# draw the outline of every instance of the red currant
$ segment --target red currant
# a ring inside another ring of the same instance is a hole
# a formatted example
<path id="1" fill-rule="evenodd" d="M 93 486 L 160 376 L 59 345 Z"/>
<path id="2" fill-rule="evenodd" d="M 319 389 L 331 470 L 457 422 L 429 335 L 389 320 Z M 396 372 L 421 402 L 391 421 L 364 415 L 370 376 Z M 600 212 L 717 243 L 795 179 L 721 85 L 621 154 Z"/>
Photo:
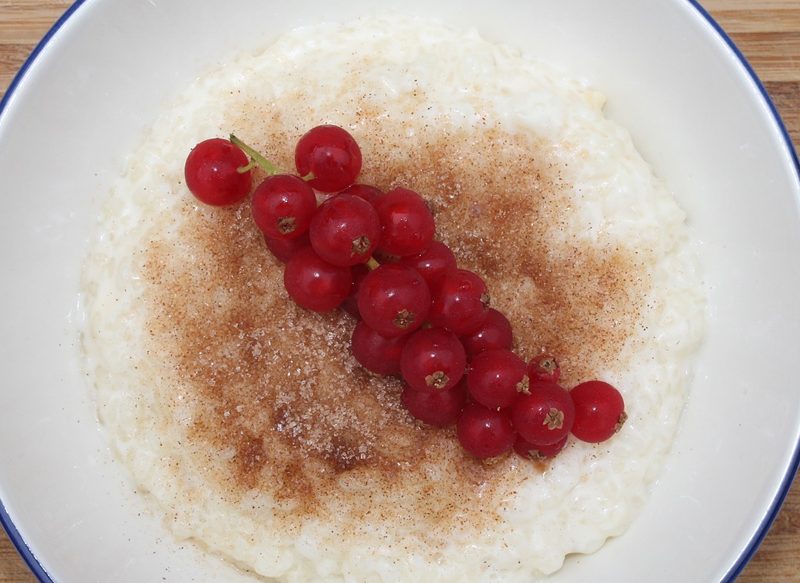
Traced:
<path id="1" fill-rule="evenodd" d="M 552 458 L 562 451 L 568 441 L 568 436 L 564 436 L 561 440 L 549 445 L 536 445 L 529 442 L 520 436 L 518 436 L 514 444 L 514 450 L 522 457 L 536 461 L 541 461 Z"/>
<path id="2" fill-rule="evenodd" d="M 382 227 L 381 240 L 378 247 L 381 252 L 400 257 L 419 254 L 429 246 L 435 233 L 435 225 L 433 217 L 427 205 L 420 195 L 413 191 L 401 188 L 397 188 L 378 198 L 375 204 Z"/>
<path id="3" fill-rule="evenodd" d="M 295 252 L 310 245 L 310 241 L 307 233 L 292 239 L 273 239 L 265 236 L 264 239 L 267 247 L 274 256 L 281 262 L 286 263 Z"/>
<path id="4" fill-rule="evenodd" d="M 530 394 L 522 394 L 515 401 L 511 409 L 514 426 L 519 434 L 528 442 L 539 445 L 550 445 L 560 440 L 569 433 L 572 428 L 575 417 L 575 408 L 569 393 L 565 389 L 554 383 L 530 383 Z"/>
<path id="5" fill-rule="evenodd" d="M 411 336 L 403 349 L 400 362 L 402 375 L 405 381 L 415 390 L 446 390 L 456 385 L 465 373 L 466 363 L 466 358 L 463 347 L 458 339 L 453 333 L 439 328 L 420 329 Z"/>
<path id="6" fill-rule="evenodd" d="M 506 412 L 487 408 L 475 403 L 470 403 L 463 410 L 457 421 L 457 436 L 461 445 L 467 452 L 480 459 L 495 457 L 505 453 L 511 449 L 516 437 L 512 423 Z"/>
<path id="7" fill-rule="evenodd" d="M 600 381 L 590 381 L 579 384 L 570 391 L 575 408 L 575 421 L 571 432 L 579 439 L 586 442 L 597 443 L 607 440 L 621 428 L 627 418 L 624 408 L 624 401 L 619 391 L 610 384 Z"/>
<path id="8" fill-rule="evenodd" d="M 322 125 L 311 129 L 299 139 L 295 151 L 295 163 L 299 176 L 306 176 L 311 172 L 315 176 L 308 182 L 312 187 L 322 192 L 337 192 L 353 184 L 361 169 L 362 157 L 358 144 L 352 136 L 343 128 L 332 125 Z"/>
<path id="9" fill-rule="evenodd" d="M 381 334 L 387 336 L 396 336 L 406 334 L 419 328 L 426 320 L 430 307 L 430 293 L 424 279 L 413 269 L 395 264 L 384 264 L 367 275 L 362 282 L 358 294 L 358 308 L 361 316 L 367 324 Z"/>
<path id="10" fill-rule="evenodd" d="M 309 230 L 311 245 L 320 257 L 332 264 L 342 266 L 349 266 L 366 262 L 371 256 L 377 244 L 381 229 L 377 213 L 372 205 L 357 196 L 345 194 L 339 194 L 329 199 L 318 208 L 311 221 Z"/>
<path id="11" fill-rule="evenodd" d="M 407 384 L 401 395 L 401 401 L 413 417 L 430 425 L 442 427 L 452 424 L 456 421 L 466 401 L 465 383 L 461 382 L 449 389 L 437 391 L 424 390 L 420 391 L 412 389 Z"/>
<path id="12" fill-rule="evenodd" d="M 343 190 L 340 194 L 348 194 L 360 197 L 369 203 L 374 205 L 379 197 L 381 197 L 384 193 L 376 187 L 364 184 L 355 183 Z"/>
<path id="13" fill-rule="evenodd" d="M 511 324 L 505 316 L 500 312 L 490 307 L 487 313 L 486 318 L 479 328 L 469 335 L 461 338 L 463 344 L 467 353 L 467 356 L 471 358 L 484 351 L 496 349 L 511 349 L 513 341 Z"/>
<path id="14" fill-rule="evenodd" d="M 316 210 L 316 198 L 313 191 L 309 185 L 298 177 L 289 175 L 274 175 L 265 179 L 254 192 L 252 199 L 252 212 L 253 218 L 260 230 L 268 237 L 274 239 L 285 239 L 298 237 L 307 232 L 312 218 Z"/>
<path id="15" fill-rule="evenodd" d="M 489 297 L 485 283 L 478 275 L 470 271 L 462 269 L 451 269 L 444 274 L 433 290 L 430 320 L 434 325 L 444 327 L 460 335 L 472 335 L 484 322 L 488 314 Z"/>
<path id="16" fill-rule="evenodd" d="M 252 180 L 252 174 L 250 170 L 240 173 L 237 169 L 247 166 L 249 161 L 245 153 L 229 141 L 221 138 L 212 138 L 199 143 L 192 149 L 185 163 L 184 173 L 187 186 L 197 199 L 206 204 L 220 206 L 233 204 L 243 199 L 250 191 Z"/>
<path id="17" fill-rule="evenodd" d="M 509 407 L 515 400 L 520 393 L 525 393 L 529 392 L 529 386 L 525 362 L 515 354 L 509 350 L 500 349 L 481 352 L 473 359 L 467 377 L 467 385 L 470 396 L 477 402 L 489 408 L 502 408 Z"/>
<path id="18" fill-rule="evenodd" d="M 361 321 L 355 326 L 351 339 L 351 350 L 357 361 L 366 369 L 379 375 L 400 375 L 400 358 L 403 347 L 408 337 L 404 336 L 389 338 L 382 336 L 368 326 L 365 322 Z"/>
<path id="19" fill-rule="evenodd" d="M 350 291 L 352 281 L 350 268 L 345 267 L 333 266 L 320 258 L 309 246 L 294 253 L 287 263 L 284 272 L 284 285 L 291 298 L 302 307 L 319 312 L 329 311 L 339 306 Z"/>
<path id="20" fill-rule="evenodd" d="M 360 286 L 363 281 L 370 272 L 370 270 L 366 264 L 359 264 L 351 267 L 352 279 L 352 283 L 350 292 L 341 305 L 342 309 L 355 318 L 361 319 L 357 301 Z"/>
<path id="21" fill-rule="evenodd" d="M 432 241 L 425 251 L 419 254 L 400 258 L 399 263 L 413 268 L 417 270 L 431 287 L 443 276 L 446 271 L 456 267 L 456 259 L 453 253 L 448 246 L 438 241 Z"/>
<path id="22" fill-rule="evenodd" d="M 561 372 L 560 367 L 556 359 L 548 353 L 542 353 L 531 360 L 528 366 L 528 375 L 532 381 L 546 381 L 556 383 L 559 381 Z"/>

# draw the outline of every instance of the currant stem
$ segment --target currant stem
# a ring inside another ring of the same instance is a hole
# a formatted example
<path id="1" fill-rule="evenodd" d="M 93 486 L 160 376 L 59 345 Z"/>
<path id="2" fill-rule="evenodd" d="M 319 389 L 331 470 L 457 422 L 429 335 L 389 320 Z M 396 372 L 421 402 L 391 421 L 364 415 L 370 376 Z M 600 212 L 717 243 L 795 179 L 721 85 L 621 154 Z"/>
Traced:
<path id="1" fill-rule="evenodd" d="M 256 150 L 243 142 L 233 134 L 229 134 L 229 138 L 231 142 L 245 152 L 250 157 L 251 162 L 245 166 L 241 167 L 236 170 L 240 173 L 243 173 L 257 166 L 261 167 L 267 174 L 271 175 L 282 174 L 281 169 L 274 165 Z"/>
<path id="2" fill-rule="evenodd" d="M 380 265 L 377 260 L 376 261 L 374 257 L 371 257 L 366 263 L 367 267 L 371 270 L 373 270 L 377 269 Z"/>

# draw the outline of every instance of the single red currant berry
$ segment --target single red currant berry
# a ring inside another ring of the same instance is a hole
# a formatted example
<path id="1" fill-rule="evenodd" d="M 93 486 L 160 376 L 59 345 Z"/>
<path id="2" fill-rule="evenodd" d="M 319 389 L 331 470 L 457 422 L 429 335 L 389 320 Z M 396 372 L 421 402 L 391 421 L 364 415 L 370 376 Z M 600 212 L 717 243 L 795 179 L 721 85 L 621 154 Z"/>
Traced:
<path id="1" fill-rule="evenodd" d="M 439 281 L 446 271 L 456 267 L 456 259 L 453 253 L 448 246 L 438 241 L 432 241 L 426 250 L 419 254 L 400 258 L 399 263 L 413 268 L 419 272 L 426 281 L 430 288 Z"/>
<path id="2" fill-rule="evenodd" d="M 355 326 L 351 339 L 351 350 L 357 361 L 366 369 L 379 375 L 400 375 L 400 359 L 402 350 L 408 337 L 404 336 L 389 338 L 382 336 L 368 326 L 362 321 Z"/>
<path id="3" fill-rule="evenodd" d="M 401 401 L 414 418 L 433 426 L 443 427 L 452 424 L 457 420 L 466 400 L 466 392 L 463 381 L 449 389 L 436 391 L 423 390 L 419 392 L 406 385 L 401 395 Z"/>
<path id="4" fill-rule="evenodd" d="M 402 377 L 414 390 L 428 390 L 435 391 L 448 389 L 456 385 L 465 373 L 466 363 L 466 358 L 462 345 L 456 336 L 450 332 L 439 328 L 420 329 L 411 336 L 403 349 L 400 362 Z"/>
<path id="5" fill-rule="evenodd" d="M 451 269 L 444 274 L 433 290 L 430 320 L 434 325 L 444 327 L 460 335 L 471 335 L 483 324 L 488 314 L 489 297 L 485 283 L 478 275 L 470 271 L 462 269 Z"/>
<path id="6" fill-rule="evenodd" d="M 295 163 L 299 176 L 306 176 L 311 172 L 315 176 L 308 182 L 312 187 L 322 192 L 337 192 L 353 184 L 361 169 L 362 157 L 358 144 L 352 136 L 343 128 L 332 125 L 322 125 L 311 129 L 299 139 L 295 151 Z"/>
<path id="7" fill-rule="evenodd" d="M 467 385 L 470 396 L 477 402 L 489 408 L 502 408 L 509 407 L 515 400 L 520 393 L 529 394 L 529 385 L 525 362 L 515 354 L 509 350 L 500 349 L 481 352 L 473 359 L 467 377 Z"/>
<path id="8" fill-rule="evenodd" d="M 196 198 L 206 204 L 217 206 L 230 205 L 243 199 L 251 190 L 252 171 L 238 172 L 239 168 L 247 166 L 249 161 L 245 153 L 229 141 L 221 138 L 212 138 L 201 142 L 192 149 L 185 163 L 184 173 L 187 186 Z"/>
<path id="9" fill-rule="evenodd" d="M 529 442 L 539 445 L 548 445 L 556 443 L 568 434 L 572 428 L 575 417 L 575 408 L 569 393 L 556 383 L 530 383 L 530 394 L 521 394 L 515 401 L 511 408 L 513 424 L 519 435 Z"/>
<path id="10" fill-rule="evenodd" d="M 624 401 L 619 391 L 610 384 L 600 381 L 590 381 L 579 384 L 570 391 L 575 408 L 575 421 L 571 432 L 580 440 L 591 443 L 597 443 L 607 440 L 617 432 L 627 420 L 627 416 L 624 410 Z"/>
<path id="11" fill-rule="evenodd" d="M 531 360 L 528 367 L 528 375 L 532 381 L 544 381 L 556 383 L 559 381 L 561 373 L 560 367 L 555 357 L 548 353 L 542 353 Z"/>
<path id="12" fill-rule="evenodd" d="M 379 197 L 383 196 L 384 193 L 376 187 L 364 184 L 356 183 L 343 190 L 340 194 L 348 194 L 360 197 L 370 204 L 374 205 Z"/>
<path id="13" fill-rule="evenodd" d="M 457 436 L 461 445 L 467 452 L 480 459 L 484 459 L 498 456 L 507 452 L 512 448 L 516 437 L 512 423 L 506 411 L 490 409 L 474 403 L 468 403 L 457 420 Z"/>
<path id="14" fill-rule="evenodd" d="M 512 330 L 511 324 L 505 316 L 500 312 L 490 307 L 483 323 L 471 334 L 461 338 L 463 344 L 469 358 L 471 358 L 484 351 L 496 349 L 511 349 L 513 341 Z"/>
<path id="15" fill-rule="evenodd" d="M 298 177 L 289 175 L 274 175 L 265 179 L 254 192 L 252 199 L 252 215 L 256 224 L 266 237 L 274 239 L 286 239 L 298 237 L 307 232 L 312 218 L 316 210 L 316 198 L 313 191 L 309 185 Z"/>
<path id="16" fill-rule="evenodd" d="M 430 307 L 430 293 L 424 279 L 413 269 L 395 264 L 384 264 L 368 274 L 361 283 L 357 302 L 360 315 L 369 326 L 381 334 L 389 337 L 406 334 L 419 328 L 426 320 Z"/>
<path id="17" fill-rule="evenodd" d="M 536 445 L 529 442 L 520 436 L 518 436 L 514 444 L 514 449 L 521 457 L 535 461 L 543 461 L 554 457 L 564 449 L 569 436 L 565 436 L 559 441 L 549 445 Z"/>
<path id="18" fill-rule="evenodd" d="M 318 208 L 311 221 L 309 230 L 311 245 L 320 257 L 334 265 L 349 266 L 366 262 L 371 256 L 378 243 L 381 228 L 377 213 L 372 205 L 357 196 L 340 194 L 329 199 Z"/>
<path id="19" fill-rule="evenodd" d="M 323 312 L 331 310 L 339 306 L 350 291 L 352 281 L 350 268 L 345 267 L 333 266 L 320 258 L 309 246 L 294 253 L 287 263 L 284 272 L 284 285 L 291 298 L 300 306 L 314 311 Z"/>
<path id="20" fill-rule="evenodd" d="M 434 219 L 427 205 L 420 195 L 413 191 L 401 188 L 397 188 L 380 197 L 375 204 L 382 227 L 382 234 L 378 249 L 382 252 L 399 257 L 418 254 L 424 251 L 430 244 L 433 239 L 435 228 Z"/>
<path id="21" fill-rule="evenodd" d="M 292 239 L 272 239 L 265 236 L 264 239 L 267 247 L 270 251 L 280 262 L 285 263 L 289 260 L 294 253 L 303 248 L 310 246 L 310 241 L 307 233 Z"/>
<path id="22" fill-rule="evenodd" d="M 370 272 L 369 267 L 365 264 L 358 264 L 351 267 L 352 281 L 351 290 L 349 294 L 341 304 L 342 309 L 355 318 L 361 319 L 357 301 L 360 286 L 363 281 Z"/>

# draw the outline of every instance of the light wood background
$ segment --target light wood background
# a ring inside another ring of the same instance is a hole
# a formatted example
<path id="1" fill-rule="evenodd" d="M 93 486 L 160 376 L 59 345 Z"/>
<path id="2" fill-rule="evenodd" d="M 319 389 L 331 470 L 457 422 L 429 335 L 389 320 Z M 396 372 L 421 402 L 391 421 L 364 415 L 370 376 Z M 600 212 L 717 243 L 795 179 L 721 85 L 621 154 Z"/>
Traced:
<path id="1" fill-rule="evenodd" d="M 704 5 L 732 37 L 757 71 L 781 113 L 796 145 L 800 145 L 800 0 L 704 0 Z M 0 0 L 0 96 L 36 43 L 71 3 L 64 0 Z M 740 583 L 800 583 L 800 479 L 794 486 L 763 544 L 740 578 Z M 31 583 L 35 580 L 3 532 L 0 532 L 0 583 Z"/>

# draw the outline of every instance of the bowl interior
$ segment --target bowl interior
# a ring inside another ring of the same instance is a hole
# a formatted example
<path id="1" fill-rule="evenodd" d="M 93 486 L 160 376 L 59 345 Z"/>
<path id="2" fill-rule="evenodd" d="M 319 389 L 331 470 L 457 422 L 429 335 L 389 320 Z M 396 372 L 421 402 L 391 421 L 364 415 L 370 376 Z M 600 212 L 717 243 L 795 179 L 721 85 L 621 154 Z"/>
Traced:
<path id="1" fill-rule="evenodd" d="M 653 3 L 632 0 L 563 2 L 504 0 L 495 3 L 409 0 L 376 3 L 354 0 L 338 3 L 334 14 L 312 0 L 278 3 L 238 0 L 221 10 L 215 1 L 180 0 L 164 3 L 87 0 L 56 31 L 10 96 L 0 119 L 0 173 L 3 177 L 5 212 L 0 215 L 4 285 L 2 353 L 7 372 L 0 408 L 7 413 L 0 429 L 0 494 L 9 515 L 47 572 L 57 581 L 207 580 L 241 582 L 254 580 L 187 543 L 176 543 L 112 457 L 106 437 L 98 425 L 81 366 L 77 331 L 84 316 L 78 276 L 99 205 L 140 135 L 166 101 L 206 68 L 223 63 L 230 54 L 262 47 L 283 30 L 319 20 L 348 20 L 364 14 L 390 12 L 437 18 L 458 27 L 475 27 L 490 40 L 510 44 L 588 80 L 609 97 L 608 114 L 630 130 L 639 149 L 684 205 L 702 262 L 709 305 L 706 340 L 699 355 L 691 394 L 673 450 L 648 502 L 626 536 L 610 542 L 599 554 L 571 559 L 552 581 L 721 581 L 733 569 L 770 509 L 796 459 L 800 427 L 800 392 L 788 378 L 800 334 L 800 263 L 800 194 L 795 159 L 759 87 L 734 53 L 694 4 L 683 0 Z"/>

